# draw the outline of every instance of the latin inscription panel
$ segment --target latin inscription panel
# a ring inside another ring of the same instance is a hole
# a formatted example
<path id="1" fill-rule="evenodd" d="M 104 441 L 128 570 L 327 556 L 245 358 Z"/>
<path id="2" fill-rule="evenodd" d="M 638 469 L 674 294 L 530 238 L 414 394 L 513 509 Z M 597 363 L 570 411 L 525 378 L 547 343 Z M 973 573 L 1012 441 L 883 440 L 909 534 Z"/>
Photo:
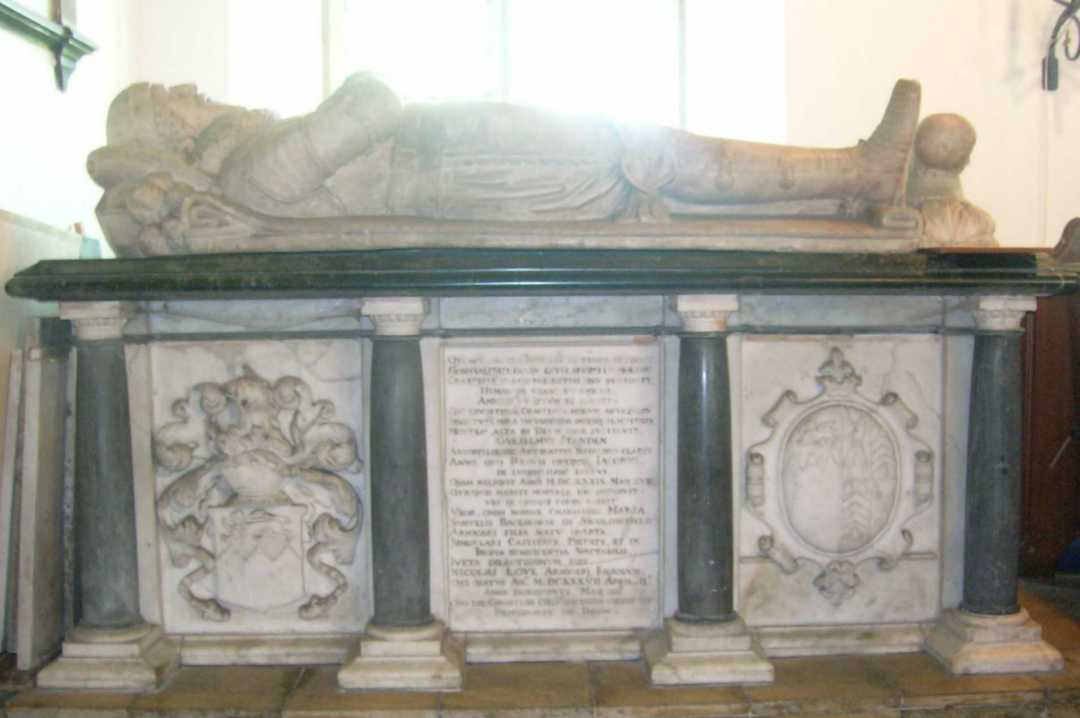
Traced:
<path id="1" fill-rule="evenodd" d="M 451 628 L 461 631 L 593 630 L 651 626 L 659 623 L 660 525 L 660 345 L 652 338 L 596 342 L 447 343 L 443 348 L 444 424 L 444 479 Z"/>

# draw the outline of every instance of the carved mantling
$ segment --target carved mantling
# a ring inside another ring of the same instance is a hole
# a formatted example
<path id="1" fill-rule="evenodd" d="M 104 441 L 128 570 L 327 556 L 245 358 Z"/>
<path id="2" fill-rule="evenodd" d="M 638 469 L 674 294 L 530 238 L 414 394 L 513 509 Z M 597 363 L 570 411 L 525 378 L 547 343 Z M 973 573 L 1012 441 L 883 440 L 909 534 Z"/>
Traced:
<path id="1" fill-rule="evenodd" d="M 931 507 L 934 499 L 934 456 L 930 446 L 914 433 L 919 419 L 895 392 L 887 392 L 875 401 L 859 392 L 862 379 L 837 347 L 817 371 L 818 395 L 802 401 L 795 392 L 786 390 L 761 420 L 771 434 L 748 450 L 745 465 L 744 507 L 760 522 L 757 550 L 787 574 L 795 574 L 804 563 L 819 569 L 812 584 L 829 603 L 838 607 L 856 593 L 866 570 L 892 571 L 911 552 L 915 539 L 911 526 L 914 519 Z"/>
<path id="2" fill-rule="evenodd" d="M 154 436 L 153 453 L 158 471 L 171 477 L 157 501 L 158 521 L 172 566 L 186 571 L 176 590 L 203 619 L 226 623 L 236 608 L 258 611 L 295 609 L 302 620 L 324 618 L 348 588 L 348 579 L 339 567 L 353 563 L 362 523 L 362 504 L 353 485 L 340 474 L 360 471 L 355 431 L 332 419 L 336 410 L 332 401 L 314 398 L 307 382 L 289 375 L 270 383 L 245 365 L 242 375 L 224 383 L 200 383 L 170 408 L 176 420 L 161 427 Z"/>

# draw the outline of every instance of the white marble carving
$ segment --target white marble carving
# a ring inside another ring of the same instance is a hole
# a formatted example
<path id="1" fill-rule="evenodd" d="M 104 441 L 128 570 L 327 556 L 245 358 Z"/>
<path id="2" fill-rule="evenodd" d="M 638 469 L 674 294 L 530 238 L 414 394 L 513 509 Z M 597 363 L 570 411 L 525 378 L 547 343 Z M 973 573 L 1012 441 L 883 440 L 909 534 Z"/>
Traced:
<path id="1" fill-rule="evenodd" d="M 932 115 L 919 122 L 921 90 L 914 80 L 897 81 L 879 124 L 866 139 L 844 149 L 796 148 L 697 136 L 672 128 L 618 125 L 599 118 L 562 116 L 496 102 L 404 105 L 394 92 L 372 75 L 359 72 L 305 117 L 279 121 L 267 112 L 210 102 L 187 86 L 170 88 L 139 82 L 120 93 L 109 108 L 106 145 L 88 157 L 88 172 L 105 191 L 96 213 L 108 239 L 120 256 L 301 249 L 368 249 L 414 247 L 653 248 L 659 239 L 667 247 L 888 251 L 925 246 L 994 244 L 992 219 L 964 198 L 959 177 L 975 144 L 974 129 L 958 115 Z"/>
<path id="2" fill-rule="evenodd" d="M 349 340 L 319 342 L 227 342 L 210 345 L 158 345 L 154 347 L 156 429 L 153 444 L 158 485 L 157 514 L 162 554 L 161 567 L 166 626 L 169 631 L 216 633 L 358 631 L 367 615 L 367 549 L 360 538 L 365 522 L 357 431 L 360 427 L 362 358 L 358 343 Z M 165 374 L 160 369 L 176 369 L 185 366 L 180 376 Z M 262 358 L 260 371 L 248 362 Z"/>
<path id="3" fill-rule="evenodd" d="M 931 620 L 938 606 L 939 518 L 938 426 L 940 414 L 940 341 L 936 338 L 894 338 L 772 340 L 765 338 L 745 339 L 743 409 L 758 416 L 744 415 L 744 436 L 758 440 L 745 450 L 742 467 L 742 512 L 740 554 L 741 612 L 753 626 L 845 624 Z M 807 366 L 816 366 L 814 393 L 806 392 Z M 780 397 L 770 406 L 762 403 L 768 395 Z M 796 388 L 775 388 L 776 376 L 784 383 Z"/>

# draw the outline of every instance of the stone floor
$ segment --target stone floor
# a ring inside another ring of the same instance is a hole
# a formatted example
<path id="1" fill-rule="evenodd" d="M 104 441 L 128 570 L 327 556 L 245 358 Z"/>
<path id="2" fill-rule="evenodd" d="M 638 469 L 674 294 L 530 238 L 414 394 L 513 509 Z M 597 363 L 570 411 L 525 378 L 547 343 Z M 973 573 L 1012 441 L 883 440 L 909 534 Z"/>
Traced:
<path id="1" fill-rule="evenodd" d="M 1055 674 L 949 678 L 934 660 L 922 654 L 775 659 L 776 682 L 765 687 L 650 688 L 640 662 L 551 663 L 469 666 L 464 691 L 450 694 L 397 693 L 389 692 L 347 694 L 336 691 L 334 666 L 302 668 L 185 668 L 167 688 L 154 695 L 45 692 L 32 689 L 18 675 L 10 676 L 1 700 L 8 716 L 64 717 L 163 716 L 237 717 L 258 716 L 314 717 L 363 716 L 370 718 L 485 718 L 499 714 L 516 718 L 656 718 L 806 714 L 848 716 L 995 716 L 1080 716 L 1080 623 L 1043 596 L 1038 589 L 1024 594 L 1024 605 L 1043 626 L 1046 638 L 1066 655 L 1066 671 Z"/>

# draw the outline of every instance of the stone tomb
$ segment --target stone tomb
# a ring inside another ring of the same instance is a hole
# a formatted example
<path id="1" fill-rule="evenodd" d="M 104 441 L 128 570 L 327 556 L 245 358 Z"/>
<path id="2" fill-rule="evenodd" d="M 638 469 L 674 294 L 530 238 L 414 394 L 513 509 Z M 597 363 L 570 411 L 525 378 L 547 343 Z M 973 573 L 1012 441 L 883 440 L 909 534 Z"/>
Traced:
<path id="1" fill-rule="evenodd" d="M 646 658 L 654 684 L 770 682 L 773 655 L 929 650 L 955 672 L 1049 670 L 1062 663 L 1017 603 L 1020 323 L 1036 296 L 1077 290 L 1076 272 L 1030 253 L 996 253 L 991 216 L 967 199 L 960 179 L 977 141 L 971 124 L 955 114 L 920 115 L 920 85 L 899 79 L 868 137 L 840 149 L 773 146 L 490 103 L 408 106 L 373 75 L 355 74 L 307 116 L 282 121 L 265 112 L 211 102 L 194 91 L 139 83 L 121 92 L 109 108 L 106 145 L 89 156 L 88 170 L 104 191 L 97 216 L 119 260 L 93 263 L 47 262 L 17 275 L 7 287 L 14 295 L 59 302 L 77 337 L 74 554 L 82 590 L 62 655 L 38 676 L 42 686 L 149 689 L 166 680 L 177 663 L 338 663 L 342 689 L 461 687 L 461 661 Z"/>
<path id="2" fill-rule="evenodd" d="M 363 253 L 339 256 L 327 282 L 351 273 L 360 291 L 327 290 L 290 300 L 272 298 L 279 288 L 208 296 L 190 277 L 247 278 L 247 268 L 208 258 L 116 260 L 85 270 L 78 264 L 50 263 L 16 277 L 14 292 L 56 299 L 54 277 L 78 270 L 63 281 L 61 314 L 73 322 L 78 363 L 78 425 L 99 427 L 76 441 L 76 557 L 82 577 L 82 624 L 67 636 L 62 657 L 40 673 L 41 686 L 148 689 L 165 681 L 177 664 L 339 663 L 342 688 L 460 688 L 462 661 L 647 659 L 654 684 L 751 683 L 771 681 L 773 656 L 928 650 L 958 673 L 1055 669 L 1062 661 L 1016 604 L 1019 329 L 1032 295 L 1060 291 L 1062 276 L 1015 254 L 1007 293 L 975 295 L 987 275 L 947 256 L 879 255 L 851 265 L 844 290 L 818 288 L 814 267 L 835 266 L 811 255 L 770 256 L 663 253 L 689 285 L 698 264 L 710 261 L 712 294 L 661 291 L 640 252 L 612 252 L 601 261 L 617 268 L 623 294 L 586 292 L 578 274 L 586 254 L 531 258 L 558 285 L 559 293 L 484 296 L 485 283 L 517 281 L 521 258 L 510 257 L 468 296 L 418 280 L 413 295 L 364 295 Z M 178 280 L 136 302 L 113 273 L 93 272 L 134 261 Z M 750 274 L 767 287 L 777 261 L 806 268 L 805 293 L 729 291 Z M 293 275 L 295 257 L 262 259 L 271 285 Z M 406 275 L 419 267 L 415 252 L 392 259 Z M 97 626 L 130 622 L 121 634 Z M 872 295 L 887 280 L 895 294 Z"/>

